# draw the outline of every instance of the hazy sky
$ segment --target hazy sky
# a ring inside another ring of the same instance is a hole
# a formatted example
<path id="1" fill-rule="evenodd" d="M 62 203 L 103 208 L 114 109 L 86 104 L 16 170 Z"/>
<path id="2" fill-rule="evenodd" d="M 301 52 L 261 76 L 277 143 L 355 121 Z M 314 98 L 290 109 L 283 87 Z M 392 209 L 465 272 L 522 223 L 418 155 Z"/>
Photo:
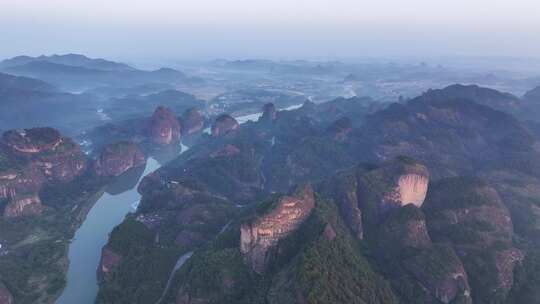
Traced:
<path id="1" fill-rule="evenodd" d="M 455 55 L 495 55 L 540 57 L 540 0 L 304 0 L 274 0 L 270 1 L 252 0 L 53 0 L 0 0 L 0 58 L 26 53 L 30 55 L 75 52 L 114 58 L 141 59 L 158 56 L 164 58 L 265 57 L 276 58 L 350 58 L 366 56 Z"/>

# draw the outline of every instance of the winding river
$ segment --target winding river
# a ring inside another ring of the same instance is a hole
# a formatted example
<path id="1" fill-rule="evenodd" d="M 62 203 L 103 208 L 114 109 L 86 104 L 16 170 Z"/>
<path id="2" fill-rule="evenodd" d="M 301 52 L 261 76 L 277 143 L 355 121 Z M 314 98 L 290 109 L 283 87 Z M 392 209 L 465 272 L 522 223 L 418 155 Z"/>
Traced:
<path id="1" fill-rule="evenodd" d="M 172 157 L 165 157 L 159 161 L 153 158 L 149 158 L 144 168 L 133 169 L 125 173 L 109 186 L 104 193 L 91 209 L 81 227 L 77 230 L 69 248 L 68 256 L 70 263 L 67 275 L 67 285 L 56 304 L 94 304 L 97 295 L 98 286 L 96 273 L 101 255 L 101 249 L 107 243 L 109 234 L 113 228 L 120 224 L 128 213 L 136 210 L 141 197 L 137 191 L 137 187 L 143 177 L 159 168 Z M 263 112 L 237 117 L 237 121 L 242 124 L 248 121 L 255 121 L 259 119 Z M 181 256 L 171 273 L 171 277 L 191 255 L 191 252 Z M 291 110 L 299 108 L 301 104 L 288 107 L 280 110 Z M 183 145 L 180 152 L 184 152 L 189 148 Z M 209 129 L 204 132 L 210 133 Z"/>
<path id="2" fill-rule="evenodd" d="M 143 172 L 135 168 L 120 176 L 107 190 L 94 205 L 81 227 L 76 231 L 75 236 L 70 245 L 68 255 L 70 263 L 67 276 L 67 284 L 63 293 L 56 303 L 61 304 L 94 304 L 98 288 L 96 274 L 101 254 L 101 248 L 107 243 L 109 234 L 114 227 L 120 224 L 128 213 L 132 212 L 140 199 L 140 195 L 137 191 L 137 186 L 143 177 L 161 166 L 156 159 L 149 158 Z"/>

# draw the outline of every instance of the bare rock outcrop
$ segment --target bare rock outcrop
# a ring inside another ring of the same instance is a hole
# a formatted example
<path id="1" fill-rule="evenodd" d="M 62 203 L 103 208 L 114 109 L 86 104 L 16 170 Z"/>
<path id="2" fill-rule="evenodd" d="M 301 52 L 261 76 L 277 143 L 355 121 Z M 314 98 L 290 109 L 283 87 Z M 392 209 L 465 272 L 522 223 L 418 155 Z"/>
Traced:
<path id="1" fill-rule="evenodd" d="M 174 113 L 168 108 L 163 106 L 159 106 L 155 111 L 152 116 L 150 120 L 149 131 L 149 135 L 152 142 L 156 144 L 163 145 L 167 145 L 172 143 L 176 143 L 180 141 L 181 128 L 180 123 Z"/>
<path id="2" fill-rule="evenodd" d="M 282 197 L 273 210 L 251 222 L 245 223 L 241 226 L 240 245 L 240 249 L 247 264 L 255 271 L 259 273 L 264 272 L 267 261 L 267 252 L 273 247 L 277 245 L 279 241 L 287 236 L 294 231 L 307 219 L 315 205 L 314 193 L 312 187 L 308 184 L 297 190 L 293 195 Z"/>
<path id="3" fill-rule="evenodd" d="M 38 168 L 49 181 L 56 182 L 68 182 L 72 180 L 86 169 L 86 160 L 79 146 L 70 139 L 66 137 L 62 137 L 58 131 L 52 128 L 32 128 L 34 129 L 12 130 L 5 132 L 2 138 L 2 143 L 5 147 L 8 153 L 15 155 L 23 160 L 16 164 L 20 166 L 24 164 L 33 166 Z"/>
<path id="4" fill-rule="evenodd" d="M 50 128 L 33 128 L 35 129 L 13 130 L 5 132 L 0 143 L 0 198 L 9 201 L 3 213 L 7 217 L 13 217 L 37 214 L 41 211 L 42 207 L 38 193 L 46 184 L 65 183 L 70 182 L 86 170 L 86 159 L 79 146 L 67 137 L 62 137 L 57 130 Z"/>
<path id="5" fill-rule="evenodd" d="M 224 136 L 233 132 L 239 129 L 240 127 L 239 123 L 234 118 L 229 115 L 225 114 L 221 114 L 223 115 L 218 116 L 215 121 L 211 128 L 211 135 L 217 137 Z"/>
<path id="6" fill-rule="evenodd" d="M 146 162 L 145 155 L 137 145 L 130 142 L 123 141 L 115 143 L 109 145 L 104 148 L 101 154 L 94 164 L 94 169 L 97 175 L 102 176 L 118 176 L 132 168 L 143 166 Z"/>
<path id="7" fill-rule="evenodd" d="M 30 194 L 26 195 L 19 195 L 12 198 L 8 203 L 3 212 L 3 216 L 7 218 L 11 218 L 23 216 L 35 215 L 40 213 L 43 208 L 40 198 L 37 194 Z"/>
<path id="8" fill-rule="evenodd" d="M 399 157 L 394 160 L 385 163 L 381 166 L 363 175 L 359 180 L 358 190 L 359 194 L 359 204 L 362 210 L 367 210 L 370 214 L 371 221 L 375 222 L 380 220 L 392 210 L 411 204 L 417 207 L 421 207 L 425 199 L 427 193 L 429 181 L 429 173 L 426 167 L 410 159 L 403 157 Z"/>
<path id="9" fill-rule="evenodd" d="M 192 108 L 185 111 L 182 116 L 182 134 L 190 135 L 202 131 L 204 127 L 204 118 L 199 109 L 195 108 Z"/>
<path id="10" fill-rule="evenodd" d="M 50 150 L 53 150 L 61 144 L 63 139 L 59 131 L 52 128 L 33 128 L 31 129 L 22 129 L 6 131 L 3 135 L 2 141 L 10 148 L 14 151 L 24 155 L 39 153 Z"/>

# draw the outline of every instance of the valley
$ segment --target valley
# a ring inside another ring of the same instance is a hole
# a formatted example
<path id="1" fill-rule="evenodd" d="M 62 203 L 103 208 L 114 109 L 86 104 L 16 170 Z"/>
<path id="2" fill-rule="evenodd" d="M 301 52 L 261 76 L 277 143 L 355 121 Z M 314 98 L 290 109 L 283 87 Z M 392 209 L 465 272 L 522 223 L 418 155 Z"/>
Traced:
<path id="1" fill-rule="evenodd" d="M 534 74 L 496 72 L 422 63 L 281 61 L 259 60 L 223 60 L 146 70 L 113 61 L 71 54 L 33 57 L 21 56 L 0 62 L 0 304 L 53 303 L 172 303 L 176 304 L 249 303 L 434 303 L 538 303 L 540 236 L 540 96 Z"/>

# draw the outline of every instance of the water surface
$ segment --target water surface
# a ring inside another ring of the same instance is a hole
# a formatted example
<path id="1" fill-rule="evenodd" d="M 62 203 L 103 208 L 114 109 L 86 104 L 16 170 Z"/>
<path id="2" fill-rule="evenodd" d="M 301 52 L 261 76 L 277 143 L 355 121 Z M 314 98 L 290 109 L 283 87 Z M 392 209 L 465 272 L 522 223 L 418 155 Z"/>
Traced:
<path id="1" fill-rule="evenodd" d="M 68 255 L 70 263 L 67 275 L 67 284 L 63 293 L 56 303 L 61 304 L 94 304 L 98 289 L 96 273 L 101 255 L 101 248 L 108 242 L 108 236 L 112 229 L 121 223 L 129 212 L 133 211 L 132 205 L 140 199 L 140 195 L 137 191 L 137 186 L 144 176 L 159 168 L 160 164 L 154 158 L 149 158 L 143 172 L 136 168 L 125 173 L 109 186 L 107 190 L 95 204 L 88 214 L 86 219 L 76 233 L 69 247 Z"/>

